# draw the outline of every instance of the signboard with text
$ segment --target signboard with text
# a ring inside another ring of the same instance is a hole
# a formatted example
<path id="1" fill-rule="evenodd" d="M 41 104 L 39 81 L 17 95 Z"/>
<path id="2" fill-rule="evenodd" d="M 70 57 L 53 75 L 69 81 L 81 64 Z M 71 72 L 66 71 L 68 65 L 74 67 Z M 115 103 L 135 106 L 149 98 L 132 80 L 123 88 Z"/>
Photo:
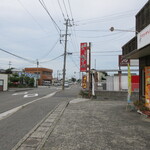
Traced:
<path id="1" fill-rule="evenodd" d="M 150 25 L 147 26 L 147 27 L 143 29 L 140 33 L 138 33 L 137 37 L 138 45 L 138 49 L 139 49 L 149 44 L 150 44 Z"/>
<path id="2" fill-rule="evenodd" d="M 80 48 L 80 72 L 86 72 L 87 70 L 87 43 L 81 43 Z"/>
<path id="3" fill-rule="evenodd" d="M 85 89 L 87 88 L 87 76 L 85 74 L 82 78 L 82 88 Z"/>
<path id="4" fill-rule="evenodd" d="M 130 60 L 125 58 L 124 59 L 122 55 L 119 55 L 119 66 L 128 66 L 129 63 L 130 65 Z"/>
<path id="5" fill-rule="evenodd" d="M 145 106 L 149 108 L 150 110 L 150 67 L 145 67 Z"/>

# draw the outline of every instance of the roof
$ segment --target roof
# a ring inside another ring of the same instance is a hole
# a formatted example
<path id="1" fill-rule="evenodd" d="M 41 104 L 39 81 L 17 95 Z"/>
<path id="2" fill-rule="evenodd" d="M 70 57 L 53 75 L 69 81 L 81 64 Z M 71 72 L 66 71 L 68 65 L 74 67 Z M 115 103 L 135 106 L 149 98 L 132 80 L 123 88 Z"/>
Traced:
<path id="1" fill-rule="evenodd" d="M 23 70 L 28 71 L 38 71 L 36 70 L 41 71 L 46 71 L 53 72 L 53 70 L 52 69 L 44 68 L 39 68 L 35 67 L 37 68 L 26 68 Z"/>

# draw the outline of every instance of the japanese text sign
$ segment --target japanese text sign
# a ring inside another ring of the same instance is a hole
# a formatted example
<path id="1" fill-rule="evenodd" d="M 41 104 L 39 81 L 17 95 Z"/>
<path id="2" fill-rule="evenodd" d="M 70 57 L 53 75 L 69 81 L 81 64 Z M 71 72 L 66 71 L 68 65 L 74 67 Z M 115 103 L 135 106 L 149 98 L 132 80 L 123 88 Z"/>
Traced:
<path id="1" fill-rule="evenodd" d="M 80 72 L 86 72 L 87 70 L 87 43 L 81 43 L 80 48 Z"/>

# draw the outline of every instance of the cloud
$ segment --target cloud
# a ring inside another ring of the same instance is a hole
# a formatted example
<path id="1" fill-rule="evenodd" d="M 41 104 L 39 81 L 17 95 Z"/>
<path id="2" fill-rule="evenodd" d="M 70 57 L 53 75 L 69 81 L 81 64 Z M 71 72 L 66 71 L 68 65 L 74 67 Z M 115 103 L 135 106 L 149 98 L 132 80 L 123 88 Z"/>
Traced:
<path id="1" fill-rule="evenodd" d="M 74 19 L 75 26 L 70 28 L 68 32 L 72 37 L 68 36 L 68 51 L 72 52 L 73 51 L 79 52 L 81 50 L 79 48 L 80 42 L 93 42 L 92 51 L 109 50 L 121 50 L 121 48 L 134 34 L 127 33 L 123 33 L 116 35 L 108 30 L 112 25 L 116 28 L 124 29 L 128 29 L 135 26 L 135 15 L 143 6 L 148 0 L 124 0 L 126 1 L 118 0 L 70 0 L 71 8 Z M 52 21 L 44 10 L 41 6 L 38 0 L 12 0 L 1 0 L 0 5 L 1 14 L 0 12 L 1 23 L 0 34 L 1 47 L 11 52 L 24 57 L 35 60 L 41 58 L 50 51 L 51 48 L 55 43 L 58 39 L 60 35 L 56 30 L 54 25 Z M 65 34 L 65 30 L 64 19 L 57 0 L 44 0 L 47 7 L 53 18 L 61 29 L 62 29 L 61 34 Z M 8 65 L 8 61 L 11 60 L 13 65 L 17 68 L 18 67 L 24 67 L 29 66 L 29 64 L 2 52 L 0 52 L 0 61 L 6 64 L 5 67 L 9 66 Z M 107 68 L 109 63 L 113 67 L 117 67 L 118 65 L 117 57 L 108 58 L 107 56 L 101 57 L 92 57 L 97 60 L 97 68 Z M 52 59 L 64 53 L 64 46 L 57 44 L 55 49 L 41 61 Z M 47 67 L 56 70 L 62 70 L 63 64 L 63 58 L 42 65 L 43 67 Z M 71 60 L 67 59 L 67 74 L 72 74 L 76 68 L 74 63 Z M 70 12 L 68 2 L 69 1 L 65 0 L 66 6 L 70 17 Z M 66 17 L 64 5 L 62 0 L 60 0 L 61 6 Z M 93 32 L 87 31 L 90 30 L 105 30 L 105 32 Z M 76 34 L 74 30 L 86 30 L 86 32 L 76 31 Z M 79 59 L 74 60 L 79 66 Z M 109 34 L 109 36 L 104 36 Z M 63 40 L 65 38 L 60 38 Z M 103 66 L 101 63 L 102 60 Z"/>

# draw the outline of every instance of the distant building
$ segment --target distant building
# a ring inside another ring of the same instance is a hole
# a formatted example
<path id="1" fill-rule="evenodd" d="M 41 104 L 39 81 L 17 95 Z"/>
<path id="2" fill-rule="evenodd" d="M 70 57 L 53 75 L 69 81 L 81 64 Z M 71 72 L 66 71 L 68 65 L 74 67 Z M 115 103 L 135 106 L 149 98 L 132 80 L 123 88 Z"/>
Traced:
<path id="1" fill-rule="evenodd" d="M 38 85 L 45 85 L 53 83 L 52 82 L 53 77 L 52 76 L 53 70 L 52 69 L 42 68 L 25 68 L 24 71 L 25 72 L 33 74 L 36 74 L 38 79 Z"/>
<path id="2" fill-rule="evenodd" d="M 0 73 L 5 73 L 6 71 L 4 69 L 0 69 Z"/>
<path id="3" fill-rule="evenodd" d="M 141 99 L 148 101 L 149 105 L 149 109 L 150 107 L 150 1 L 148 1 L 141 10 L 137 13 L 136 18 L 136 33 L 134 38 L 133 38 L 122 47 L 122 52 L 124 57 L 130 59 L 139 59 L 139 69 L 140 83 L 139 96 L 139 100 L 143 100 Z"/>
<path id="4" fill-rule="evenodd" d="M 16 74 L 21 73 L 24 71 L 22 69 L 18 69 L 14 68 L 15 69 L 11 69 L 12 73 L 14 74 L 18 73 Z"/>

